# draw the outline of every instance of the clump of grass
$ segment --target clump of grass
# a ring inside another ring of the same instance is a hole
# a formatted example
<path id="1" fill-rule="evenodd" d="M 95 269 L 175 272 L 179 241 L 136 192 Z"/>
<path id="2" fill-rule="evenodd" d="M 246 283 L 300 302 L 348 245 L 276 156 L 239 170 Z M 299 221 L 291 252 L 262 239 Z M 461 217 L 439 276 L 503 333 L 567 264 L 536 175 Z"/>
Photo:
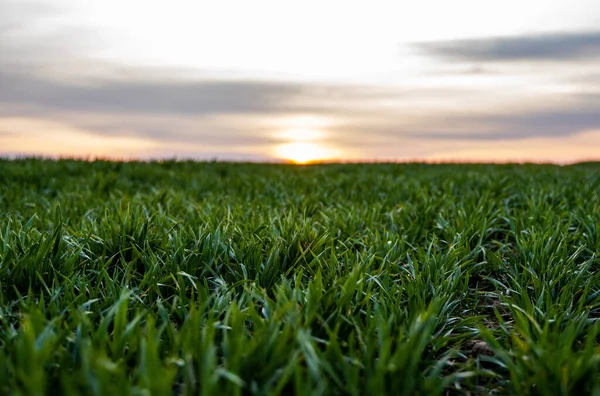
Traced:
<path id="1" fill-rule="evenodd" d="M 571 167 L 498 165 L 325 165 L 302 167 L 275 165 L 178 162 L 130 163 L 24 160 L 0 161 L 0 394 L 154 394 L 158 395 L 277 394 L 591 394 L 600 392 L 599 314 L 600 310 L 600 166 L 592 164 Z"/>

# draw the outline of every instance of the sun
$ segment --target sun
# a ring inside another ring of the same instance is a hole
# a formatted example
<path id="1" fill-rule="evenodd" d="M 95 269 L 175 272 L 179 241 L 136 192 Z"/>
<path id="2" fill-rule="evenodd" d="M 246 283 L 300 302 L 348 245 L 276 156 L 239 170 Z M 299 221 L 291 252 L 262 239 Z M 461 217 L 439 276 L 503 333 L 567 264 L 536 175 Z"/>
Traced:
<path id="1" fill-rule="evenodd" d="M 297 164 L 305 164 L 317 162 L 327 161 L 339 158 L 340 151 L 330 144 L 336 140 L 332 139 L 331 132 L 327 130 L 327 124 L 323 121 L 305 117 L 295 119 L 283 128 L 273 132 L 272 136 L 278 143 L 271 147 L 273 157 Z M 318 126 L 316 121 L 321 122 Z"/>
<path id="2" fill-rule="evenodd" d="M 334 158 L 336 154 L 335 150 L 328 148 L 317 143 L 297 141 L 299 142 L 293 142 L 282 144 L 276 148 L 276 153 L 277 157 L 288 160 L 296 164 L 305 164 L 332 159 Z"/>

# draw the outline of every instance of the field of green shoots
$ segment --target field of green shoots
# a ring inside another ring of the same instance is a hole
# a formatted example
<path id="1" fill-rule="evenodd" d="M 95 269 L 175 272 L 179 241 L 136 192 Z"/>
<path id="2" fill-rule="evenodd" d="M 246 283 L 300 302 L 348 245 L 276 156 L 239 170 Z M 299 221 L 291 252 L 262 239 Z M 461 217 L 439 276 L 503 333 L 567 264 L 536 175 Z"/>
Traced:
<path id="1" fill-rule="evenodd" d="M 304 166 L 178 162 L 150 163 L 121 163 L 0 159 L 0 395 L 413 395 L 475 395 L 480 394 L 577 395 L 600 394 L 600 164 L 590 163 L 564 167 L 544 165 L 475 165 L 365 164 Z"/>

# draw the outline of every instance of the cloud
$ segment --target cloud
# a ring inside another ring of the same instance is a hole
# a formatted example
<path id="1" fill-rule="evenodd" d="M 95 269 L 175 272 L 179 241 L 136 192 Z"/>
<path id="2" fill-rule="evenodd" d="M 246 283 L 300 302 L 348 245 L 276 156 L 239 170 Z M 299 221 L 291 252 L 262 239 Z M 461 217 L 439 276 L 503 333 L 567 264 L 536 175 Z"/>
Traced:
<path id="1" fill-rule="evenodd" d="M 583 131 L 566 137 L 556 138 L 547 138 L 535 137 L 522 139 L 516 145 L 514 140 L 510 139 L 499 140 L 490 145 L 480 141 L 452 142 L 440 150 L 437 144 L 437 150 L 432 150 L 423 156 L 424 160 L 439 161 L 449 161 L 488 162 L 492 161 L 509 162 L 537 162 L 567 164 L 589 160 L 598 160 L 598 153 L 600 149 L 600 129 L 592 130 Z"/>
<path id="2" fill-rule="evenodd" d="M 576 134 L 583 130 L 600 128 L 600 98 L 594 97 L 591 103 L 574 107 L 552 107 L 536 112 L 507 113 L 503 114 L 494 113 L 475 115 L 466 115 L 450 118 L 448 122 L 454 124 L 454 128 L 445 131 L 427 130 L 412 133 L 408 135 L 425 139 L 470 140 L 493 141 L 510 139 L 516 141 L 529 138 L 540 137 L 564 137 Z"/>
<path id="3" fill-rule="evenodd" d="M 416 48 L 428 55 L 451 61 L 486 62 L 526 61 L 572 61 L 580 59 L 600 59 L 600 32 L 559 33 L 554 33 L 505 37 L 495 37 L 471 39 L 417 43 Z"/>
<path id="4" fill-rule="evenodd" d="M 126 80 L 94 79 L 70 83 L 35 76 L 0 74 L 0 115 L 7 117 L 25 117 L 58 121 L 103 136 L 128 136 L 166 143 L 171 142 L 209 145 L 229 150 L 235 147 L 257 148 L 279 142 L 273 135 L 277 122 L 265 122 L 299 114 L 321 115 L 334 121 L 325 128 L 331 132 L 329 143 L 349 146 L 399 144 L 406 138 L 419 139 L 424 142 L 435 140 L 475 141 L 520 140 L 526 138 L 568 136 L 583 130 L 600 127 L 600 92 L 557 95 L 533 106 L 528 102 L 519 109 L 502 107 L 474 111 L 470 104 L 485 101 L 490 93 L 456 89 L 400 89 L 396 91 L 369 87 L 324 85 L 271 81 L 239 80 L 191 80 L 173 81 L 146 78 Z M 458 99 L 463 101 L 463 110 L 459 104 L 451 109 L 436 109 L 432 103 L 453 103 Z M 423 103 L 430 104 L 423 110 Z"/>
<path id="5" fill-rule="evenodd" d="M 0 15 L 0 146 L 11 140 L 16 148 L 19 140 L 33 142 L 40 148 L 50 147 L 53 141 L 69 146 L 74 154 L 81 148 L 76 136 L 83 136 L 91 142 L 84 148 L 103 146 L 100 154 L 114 152 L 119 145 L 133 153 L 137 145 L 146 149 L 138 155 L 206 157 L 265 160 L 273 157 L 267 148 L 281 143 L 273 132 L 296 127 L 284 120 L 302 115 L 318 117 L 328 121 L 314 127 L 328 132 L 324 144 L 340 148 L 357 158 L 405 156 L 429 152 L 430 148 L 458 147 L 469 142 L 492 147 L 495 143 L 536 138 L 559 137 L 569 138 L 580 131 L 600 128 L 600 104 L 597 72 L 556 73 L 554 82 L 570 77 L 573 90 L 554 94 L 540 94 L 535 86 L 523 87 L 493 67 L 450 64 L 459 68 L 455 76 L 425 76 L 426 81 L 411 80 L 385 86 L 302 82 L 277 79 L 257 79 L 191 70 L 159 69 L 148 67 L 129 67 L 87 57 L 85 50 L 94 54 L 92 33 L 73 26 L 64 26 L 50 36 L 35 34 L 34 23 L 26 20 L 21 27 L 18 20 L 29 10 L 38 21 L 53 16 L 51 8 L 38 12 L 13 0 L 12 12 Z M 477 61 L 506 61 L 526 59 L 559 60 L 569 57 L 593 62 L 600 34 L 583 33 L 566 35 L 526 36 L 522 38 L 499 38 L 420 44 L 425 53 L 447 59 Z"/>
<path id="6" fill-rule="evenodd" d="M 92 82 L 85 84 L 72 84 L 43 80 L 32 76 L 26 77 L 0 74 L 3 86 L 0 92 L 0 103 L 25 104 L 51 109 L 123 113 L 139 112 L 150 113 L 208 115 L 212 114 L 233 113 L 274 112 L 285 110 L 287 101 L 301 91 L 301 87 L 294 84 L 253 81 L 197 81 L 177 82 L 143 81 L 120 82 L 116 81 Z"/>
<path id="7" fill-rule="evenodd" d="M 2 12 L 0 15 L 0 31 L 5 33 L 20 30 L 27 26 L 31 25 L 31 22 L 45 18 L 54 16 L 58 14 L 61 9 L 56 4 L 46 3 L 39 3 L 38 1 L 22 0 L 2 0 Z"/>

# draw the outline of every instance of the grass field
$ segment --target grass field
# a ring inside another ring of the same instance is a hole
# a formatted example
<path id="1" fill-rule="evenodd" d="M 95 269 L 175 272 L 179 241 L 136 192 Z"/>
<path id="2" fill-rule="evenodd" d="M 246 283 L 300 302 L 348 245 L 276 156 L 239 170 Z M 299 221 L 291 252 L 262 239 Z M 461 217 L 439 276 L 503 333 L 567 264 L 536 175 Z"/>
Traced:
<path id="1" fill-rule="evenodd" d="M 462 394 L 600 394 L 600 163 L 564 167 L 544 165 L 454 165 L 396 164 L 299 166 L 178 162 L 126 163 L 28 160 L 0 161 L 0 394 L 181 395 L 301 394 L 305 395 Z"/>

